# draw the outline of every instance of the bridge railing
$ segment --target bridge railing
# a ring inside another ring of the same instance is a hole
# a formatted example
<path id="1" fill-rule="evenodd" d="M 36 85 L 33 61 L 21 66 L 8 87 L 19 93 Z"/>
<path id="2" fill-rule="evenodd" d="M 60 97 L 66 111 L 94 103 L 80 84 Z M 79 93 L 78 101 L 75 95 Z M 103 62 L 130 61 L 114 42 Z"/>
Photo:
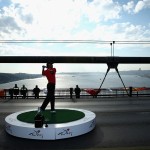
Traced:
<path id="1" fill-rule="evenodd" d="M 135 87 L 137 88 L 132 88 L 132 90 L 129 88 L 127 88 L 129 95 L 127 94 L 125 89 L 121 88 L 103 89 L 97 94 L 96 95 L 90 94 L 87 91 L 87 89 L 81 89 L 80 98 L 92 98 L 109 97 L 124 97 L 128 96 L 133 97 L 150 96 L 150 88 L 141 89 L 143 88 Z M 55 94 L 55 98 L 64 99 L 70 99 L 70 89 L 64 88 L 60 89 L 56 89 Z M 8 99 L 12 98 L 9 93 L 9 89 L 4 89 L 0 90 L 0 98 L 3 99 Z M 35 95 L 34 95 L 32 90 L 30 89 L 29 89 L 26 95 L 26 99 L 35 99 Z M 46 96 L 46 92 L 45 90 L 41 90 L 40 94 L 39 92 L 39 97 L 40 99 L 44 99 Z M 13 98 L 18 98 L 18 99 L 22 98 L 22 96 L 20 92 L 19 93 L 17 96 L 13 95 Z M 75 92 L 73 90 L 72 98 L 76 98 Z"/>

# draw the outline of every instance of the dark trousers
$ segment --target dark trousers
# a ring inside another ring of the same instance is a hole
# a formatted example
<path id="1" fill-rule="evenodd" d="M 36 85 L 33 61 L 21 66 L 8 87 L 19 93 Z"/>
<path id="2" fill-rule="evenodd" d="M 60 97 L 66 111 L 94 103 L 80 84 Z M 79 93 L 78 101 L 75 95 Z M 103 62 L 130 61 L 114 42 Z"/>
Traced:
<path id="1" fill-rule="evenodd" d="M 46 98 L 43 102 L 42 106 L 41 107 L 42 110 L 44 111 L 50 101 L 51 103 L 51 110 L 55 110 L 55 84 L 49 83 L 47 85 L 47 94 Z"/>

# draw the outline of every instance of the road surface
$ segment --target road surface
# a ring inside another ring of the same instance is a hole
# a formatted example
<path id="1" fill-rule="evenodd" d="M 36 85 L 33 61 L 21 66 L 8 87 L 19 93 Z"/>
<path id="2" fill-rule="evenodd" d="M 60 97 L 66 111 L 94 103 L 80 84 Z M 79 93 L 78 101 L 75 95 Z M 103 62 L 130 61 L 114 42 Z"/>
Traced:
<path id="1" fill-rule="evenodd" d="M 102 98 L 70 100 L 68 99 L 56 99 L 56 108 L 79 108 L 89 110 L 95 112 L 96 116 L 96 128 L 92 131 L 84 135 L 72 138 L 53 141 L 41 141 L 28 139 L 24 139 L 11 136 L 5 132 L 5 117 L 10 114 L 14 112 L 31 109 L 37 109 L 38 106 L 40 106 L 43 100 L 38 100 L 30 99 L 24 100 L 20 99 L 16 100 L 12 100 L 6 99 L 7 100 L 0 99 L 0 150 L 42 150 L 46 150 L 55 149 L 61 150 L 66 149 L 71 150 L 69 149 L 77 150 L 86 149 L 90 150 L 107 149 L 105 150 L 114 149 L 124 149 L 122 150 L 129 149 L 150 149 L 150 97 L 143 97 L 139 98 L 135 97 L 130 98 L 126 97 L 121 98 Z"/>

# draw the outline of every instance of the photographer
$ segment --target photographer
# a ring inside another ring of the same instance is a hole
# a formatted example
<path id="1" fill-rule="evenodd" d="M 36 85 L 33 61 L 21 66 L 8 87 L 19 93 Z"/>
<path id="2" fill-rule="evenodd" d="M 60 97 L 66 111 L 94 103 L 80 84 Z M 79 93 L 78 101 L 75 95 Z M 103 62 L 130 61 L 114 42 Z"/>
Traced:
<path id="1" fill-rule="evenodd" d="M 56 75 L 56 70 L 57 69 L 53 68 L 53 63 L 47 63 L 47 66 L 42 66 L 42 75 L 47 77 L 48 82 L 47 87 L 47 94 L 46 98 L 43 103 L 41 107 L 40 107 L 38 111 L 44 111 L 50 101 L 51 103 L 51 112 L 55 112 L 55 88 L 56 80 L 55 73 Z"/>

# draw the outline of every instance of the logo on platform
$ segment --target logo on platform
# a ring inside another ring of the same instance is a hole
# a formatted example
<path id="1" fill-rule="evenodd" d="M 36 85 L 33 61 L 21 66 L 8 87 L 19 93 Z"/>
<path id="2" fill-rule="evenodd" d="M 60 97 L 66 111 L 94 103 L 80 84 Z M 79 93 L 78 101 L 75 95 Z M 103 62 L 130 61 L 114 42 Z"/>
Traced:
<path id="1" fill-rule="evenodd" d="M 72 133 L 69 128 L 67 129 L 63 129 L 63 131 L 57 134 L 62 136 L 65 135 L 71 135 L 72 137 Z"/>
<path id="2" fill-rule="evenodd" d="M 93 120 L 90 125 L 89 128 L 91 128 L 95 127 L 95 122 L 96 124 L 95 120 Z"/>
<path id="3" fill-rule="evenodd" d="M 43 138 L 43 133 L 42 135 L 40 130 L 34 130 L 34 132 L 28 134 L 31 136 L 34 136 L 35 138 L 35 136 Z"/>

